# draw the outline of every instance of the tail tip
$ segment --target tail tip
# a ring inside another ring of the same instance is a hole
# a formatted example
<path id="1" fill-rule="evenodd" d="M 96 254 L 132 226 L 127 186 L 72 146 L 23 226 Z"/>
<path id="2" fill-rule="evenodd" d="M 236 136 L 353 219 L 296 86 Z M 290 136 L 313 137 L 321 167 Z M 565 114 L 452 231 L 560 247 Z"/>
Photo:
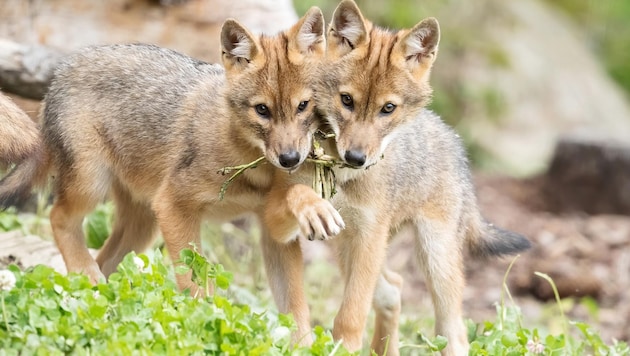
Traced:
<path id="1" fill-rule="evenodd" d="M 500 228 L 489 223 L 488 235 L 489 238 L 483 240 L 482 244 L 473 250 L 474 255 L 481 257 L 501 256 L 512 255 L 528 250 L 532 247 L 532 242 L 524 236 L 518 233 Z"/>
<path id="2" fill-rule="evenodd" d="M 28 195 L 21 192 L 16 192 L 12 194 L 0 194 L 0 211 L 4 211 L 11 207 L 17 207 L 22 205 L 27 199 Z"/>

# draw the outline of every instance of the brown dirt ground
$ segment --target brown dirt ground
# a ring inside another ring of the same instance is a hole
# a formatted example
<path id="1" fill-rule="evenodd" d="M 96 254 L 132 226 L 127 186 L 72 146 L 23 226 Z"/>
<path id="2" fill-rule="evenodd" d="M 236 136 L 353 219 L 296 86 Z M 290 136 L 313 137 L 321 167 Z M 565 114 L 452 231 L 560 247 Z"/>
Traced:
<path id="1" fill-rule="evenodd" d="M 517 259 L 508 277 L 507 284 L 516 304 L 523 312 L 525 326 L 546 325 L 551 331 L 560 333 L 558 319 L 559 314 L 550 285 L 543 279 L 535 275 L 536 271 L 545 273 L 552 277 L 557 286 L 561 297 L 572 299 L 575 303 L 562 303 L 570 320 L 587 322 L 600 332 L 606 343 L 613 339 L 630 341 L 630 219 L 627 215 L 604 214 L 590 215 L 572 210 L 565 212 L 555 206 L 554 212 L 546 211 L 545 207 L 553 195 L 542 177 L 526 180 L 492 176 L 476 175 L 475 182 L 481 210 L 486 218 L 497 225 L 523 234 L 531 240 L 533 247 Z M 467 287 L 465 295 L 464 310 L 466 316 L 477 322 L 496 319 L 495 305 L 501 298 L 502 282 L 511 259 L 484 261 L 468 260 L 467 265 Z M 403 311 L 418 303 L 419 298 L 424 301 L 428 300 L 423 278 L 410 261 L 413 249 L 409 238 L 391 245 L 390 264 L 404 276 L 406 284 L 403 293 Z M 598 311 L 595 316 L 580 301 L 582 297 L 589 297 L 597 301 Z"/>

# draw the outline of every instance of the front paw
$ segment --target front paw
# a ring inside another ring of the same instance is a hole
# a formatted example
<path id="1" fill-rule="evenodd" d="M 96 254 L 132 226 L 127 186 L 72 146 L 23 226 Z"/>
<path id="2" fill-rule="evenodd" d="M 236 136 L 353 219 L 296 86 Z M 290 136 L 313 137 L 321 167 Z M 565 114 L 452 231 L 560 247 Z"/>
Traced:
<path id="1" fill-rule="evenodd" d="M 329 201 L 321 199 L 319 201 L 303 206 L 301 211 L 296 215 L 302 235 L 306 237 L 311 241 L 316 239 L 321 240 L 327 240 L 337 235 L 345 228 L 345 224 L 342 218 L 338 212 Z"/>
<path id="2" fill-rule="evenodd" d="M 83 274 L 88 277 L 91 284 L 96 285 L 101 282 L 106 281 L 106 277 L 101 271 L 99 267 L 95 262 L 91 262 L 85 266 L 83 265 L 67 265 L 67 269 L 68 273 L 74 273 Z"/>

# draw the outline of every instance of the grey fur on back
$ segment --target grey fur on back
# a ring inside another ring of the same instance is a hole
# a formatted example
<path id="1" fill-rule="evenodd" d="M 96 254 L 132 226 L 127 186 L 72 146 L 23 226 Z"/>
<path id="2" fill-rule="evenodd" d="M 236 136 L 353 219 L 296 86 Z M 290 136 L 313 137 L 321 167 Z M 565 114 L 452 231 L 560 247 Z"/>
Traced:
<path id="1" fill-rule="evenodd" d="M 138 166 L 124 168 L 141 169 L 145 166 L 157 166 L 158 170 L 164 168 L 170 157 L 164 157 L 176 143 L 171 141 L 179 137 L 173 133 L 186 125 L 180 121 L 187 119 L 179 112 L 187 94 L 195 88 L 200 81 L 207 80 L 216 81 L 218 88 L 224 81 L 223 67 L 196 60 L 171 50 L 151 45 L 130 44 L 121 45 L 88 47 L 67 57 L 56 70 L 54 78 L 46 98 L 42 121 L 44 139 L 58 168 L 71 167 L 77 150 L 81 151 L 84 145 L 102 145 L 113 160 L 122 164 Z M 161 162 L 142 163 L 144 157 L 162 157 Z M 93 132 L 93 137 L 103 142 L 90 142 L 83 137 L 89 132 Z M 218 93 L 211 93 L 216 101 Z M 78 120 L 90 122 L 74 122 Z"/>
<path id="2" fill-rule="evenodd" d="M 151 45 L 138 44 L 88 47 L 66 58 L 55 71 L 54 78 L 46 98 L 43 127 L 52 134 L 46 135 L 46 139 L 51 140 L 53 136 L 64 137 L 67 132 L 55 132 L 63 127 L 68 128 L 65 124 L 66 117 L 72 117 L 70 110 L 85 110 L 100 120 L 115 121 L 132 129 L 149 133 L 167 133 L 177 116 L 183 98 L 206 76 L 215 76 L 221 79 L 224 73 L 222 66 L 210 64 L 193 59 L 171 50 Z M 155 135 L 155 139 L 162 139 L 161 135 Z M 89 116 L 82 113 L 83 117 Z"/>

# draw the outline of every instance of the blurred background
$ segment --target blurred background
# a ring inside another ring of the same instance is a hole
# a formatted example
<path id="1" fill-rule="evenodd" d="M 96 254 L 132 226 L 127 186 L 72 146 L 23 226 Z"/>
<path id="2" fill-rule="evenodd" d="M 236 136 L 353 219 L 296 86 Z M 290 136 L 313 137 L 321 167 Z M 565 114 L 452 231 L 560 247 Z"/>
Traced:
<path id="1" fill-rule="evenodd" d="M 357 0 L 364 16 L 377 24 L 394 29 L 409 28 L 427 16 L 437 17 L 441 26 L 440 51 L 431 77 L 435 97 L 430 107 L 457 130 L 466 143 L 473 167 L 481 209 L 491 221 L 529 236 L 536 246 L 518 260 L 509 278 L 510 287 L 527 316 L 551 329 L 556 327 L 545 302 L 553 297 L 550 288 L 532 273 L 538 270 L 552 275 L 564 297 L 574 301 L 566 305 L 568 315 L 596 323 L 606 339 L 630 340 L 630 131 L 630 0 L 393 0 L 389 1 Z M 293 24 L 311 5 L 319 6 L 329 20 L 338 1 L 332 0 L 109 0 L 2 0 L 0 7 L 0 87 L 35 120 L 40 100 L 56 62 L 67 52 L 92 43 L 148 42 L 178 50 L 195 57 L 215 62 L 221 58 L 218 42 L 221 23 L 228 17 L 236 18 L 254 32 L 274 33 Z M 250 243 L 255 230 L 244 232 L 227 225 L 207 228 L 213 255 L 237 272 L 253 278 L 254 294 L 265 295 L 266 289 L 257 248 Z M 329 326 L 333 319 L 323 316 L 334 312 L 338 304 L 325 301 L 339 296 L 340 288 L 330 253 L 323 244 L 312 243 L 305 247 L 315 320 Z M 494 315 L 494 304 L 500 297 L 502 279 L 509 261 L 470 262 L 465 312 L 477 322 Z M 413 250 L 404 238 L 391 247 L 391 265 L 406 276 L 405 307 L 409 315 L 430 316 L 430 299 L 409 252 Z M 322 296 L 321 291 L 330 291 L 331 296 Z"/>

